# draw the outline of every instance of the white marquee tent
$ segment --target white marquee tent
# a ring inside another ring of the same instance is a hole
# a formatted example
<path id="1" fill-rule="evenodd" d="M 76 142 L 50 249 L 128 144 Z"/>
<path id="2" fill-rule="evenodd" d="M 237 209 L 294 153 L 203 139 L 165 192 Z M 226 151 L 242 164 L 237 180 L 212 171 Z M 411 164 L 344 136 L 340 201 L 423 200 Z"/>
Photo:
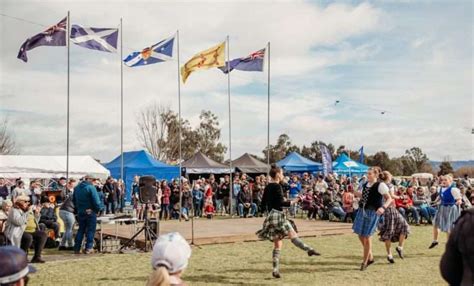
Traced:
<path id="1" fill-rule="evenodd" d="M 29 179 L 33 178 L 38 179 L 42 179 L 59 178 L 66 175 L 66 156 L 47 156 L 25 155 L 2 155 L 0 158 L 0 177 L 9 178 L 16 178 Z M 74 178 L 80 178 L 88 174 L 94 175 L 104 180 L 110 173 L 108 170 L 90 156 L 69 156 L 69 177 Z"/>

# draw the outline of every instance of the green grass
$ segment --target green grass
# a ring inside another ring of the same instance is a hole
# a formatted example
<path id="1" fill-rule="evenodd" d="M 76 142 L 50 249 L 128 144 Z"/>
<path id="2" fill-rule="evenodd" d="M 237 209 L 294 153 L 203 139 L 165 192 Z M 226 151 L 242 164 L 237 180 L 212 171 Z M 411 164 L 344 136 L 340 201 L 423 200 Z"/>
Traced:
<path id="1" fill-rule="evenodd" d="M 324 255 L 319 258 L 309 257 L 286 240 L 282 251 L 281 268 L 282 278 L 278 280 L 271 278 L 271 256 L 272 244 L 266 241 L 229 244 L 212 245 L 193 248 L 193 253 L 189 267 L 185 273 L 184 278 L 188 285 L 267 285 L 271 284 L 282 285 L 445 285 L 439 273 L 439 262 L 445 243 L 431 250 L 427 248 L 431 241 L 431 227 L 423 226 L 418 227 L 412 226 L 412 232 L 405 245 L 405 259 L 401 260 L 396 257 L 396 263 L 391 265 L 386 261 L 383 243 L 375 241 L 374 250 L 376 263 L 363 272 L 359 271 L 362 250 L 356 235 L 341 235 L 304 239 Z M 39 271 L 31 276 L 31 285 L 144 285 L 151 269 L 149 252 L 138 254 L 107 254 L 79 259 L 49 262 L 38 266 Z"/>

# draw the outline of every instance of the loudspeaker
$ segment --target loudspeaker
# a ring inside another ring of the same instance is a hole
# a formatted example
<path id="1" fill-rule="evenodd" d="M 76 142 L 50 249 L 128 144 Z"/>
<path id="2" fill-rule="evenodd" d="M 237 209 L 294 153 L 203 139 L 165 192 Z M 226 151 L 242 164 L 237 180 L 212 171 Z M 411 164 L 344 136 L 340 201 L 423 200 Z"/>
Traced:
<path id="1" fill-rule="evenodd" d="M 139 198 L 141 203 L 156 203 L 157 201 L 157 195 L 156 178 L 153 176 L 143 176 L 139 178 Z"/>

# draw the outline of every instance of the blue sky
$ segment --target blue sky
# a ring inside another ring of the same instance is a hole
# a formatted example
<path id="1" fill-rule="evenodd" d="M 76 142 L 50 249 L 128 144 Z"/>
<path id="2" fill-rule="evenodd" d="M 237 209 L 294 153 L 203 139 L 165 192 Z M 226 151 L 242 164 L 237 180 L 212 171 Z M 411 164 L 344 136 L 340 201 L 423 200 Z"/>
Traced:
<path id="1" fill-rule="evenodd" d="M 189 1 L 179 2 L 139 1 L 118 3 L 111 1 L 63 1 L 49 2 L 1 1 L 0 8 L 1 13 L 48 25 L 57 23 L 70 9 L 73 23 L 96 27 L 117 27 L 121 16 L 124 20 L 124 54 L 156 42 L 180 29 L 182 61 L 230 36 L 231 57 L 244 56 L 271 43 L 271 142 L 285 132 L 299 145 L 321 140 L 357 149 L 363 144 L 367 153 L 385 150 L 392 156 L 398 156 L 411 146 L 420 146 L 433 160 L 442 160 L 447 156 L 454 160 L 473 159 L 473 137 L 470 132 L 473 125 L 472 20 L 472 1 L 299 1 L 285 2 Z M 41 31 L 41 27 L 0 16 L 0 116 L 8 116 L 22 153 L 56 155 L 65 153 L 65 129 L 66 49 L 41 47 L 29 52 L 29 63 L 25 64 L 15 58 L 23 40 Z M 88 154 L 105 161 L 112 159 L 120 150 L 119 55 L 102 53 L 71 46 L 71 154 Z M 260 155 L 266 144 L 266 73 L 247 73 L 235 71 L 231 74 L 232 94 L 232 157 L 248 152 Z M 140 149 L 136 134 L 136 116 L 140 109 L 155 102 L 177 110 L 176 76 L 178 64 L 174 61 L 136 69 L 124 67 L 125 117 L 125 150 Z M 217 69 L 192 74 L 182 89 L 183 116 L 196 125 L 201 109 L 210 109 L 220 117 L 223 144 L 228 144 L 228 123 L 226 77 Z"/>

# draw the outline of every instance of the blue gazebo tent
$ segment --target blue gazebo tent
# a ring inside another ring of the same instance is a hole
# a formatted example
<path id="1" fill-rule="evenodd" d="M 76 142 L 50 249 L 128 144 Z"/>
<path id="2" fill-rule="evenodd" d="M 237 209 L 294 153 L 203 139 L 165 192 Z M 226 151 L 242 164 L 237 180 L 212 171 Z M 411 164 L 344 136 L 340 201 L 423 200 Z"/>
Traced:
<path id="1" fill-rule="evenodd" d="M 277 162 L 277 166 L 281 167 L 285 172 L 313 172 L 322 171 L 322 164 L 310 160 L 295 152 L 292 152 L 283 159 Z"/>
<path id="2" fill-rule="evenodd" d="M 155 159 L 145 151 L 138 151 L 124 152 L 124 178 L 126 189 L 126 200 L 131 201 L 131 188 L 134 176 L 139 175 L 137 176 L 151 175 L 156 177 L 156 179 L 162 179 L 171 180 L 179 177 L 180 173 L 179 167 L 177 166 L 168 165 Z M 119 155 L 112 161 L 104 165 L 110 172 L 112 177 L 116 178 L 120 178 L 121 170 L 121 156 Z"/>
<path id="3" fill-rule="evenodd" d="M 333 172 L 340 174 L 350 175 L 354 174 L 359 175 L 367 173 L 369 167 L 368 166 L 350 159 L 345 153 L 343 153 L 339 155 L 339 156 L 333 163 Z"/>

